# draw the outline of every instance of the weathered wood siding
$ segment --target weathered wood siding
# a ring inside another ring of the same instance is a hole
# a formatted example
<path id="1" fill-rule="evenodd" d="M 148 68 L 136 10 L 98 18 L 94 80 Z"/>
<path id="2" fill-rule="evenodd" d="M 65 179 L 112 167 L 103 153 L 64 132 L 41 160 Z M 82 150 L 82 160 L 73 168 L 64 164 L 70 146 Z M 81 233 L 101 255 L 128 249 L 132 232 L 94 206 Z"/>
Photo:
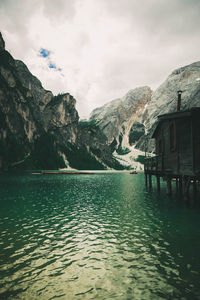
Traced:
<path id="1" fill-rule="evenodd" d="M 178 148 L 179 171 L 180 173 L 185 174 L 189 174 L 187 175 L 193 174 L 193 155 L 192 136 L 192 131 L 191 120 L 190 118 L 184 119 L 184 118 L 178 120 L 177 132 Z"/>
<path id="2" fill-rule="evenodd" d="M 200 117 L 196 114 L 194 114 L 193 121 L 193 139 L 194 157 L 194 167 L 195 173 L 196 173 L 200 172 Z"/>
<path id="3" fill-rule="evenodd" d="M 150 160 L 155 164 L 155 168 L 149 170 L 149 174 L 152 174 L 160 176 L 166 176 L 168 175 L 178 177 L 176 176 L 188 175 L 196 178 L 200 178 L 200 108 L 192 108 L 191 110 L 173 113 L 168 114 L 159 116 L 159 122 L 153 134 L 153 138 L 155 138 L 156 146 L 156 156 Z"/>
<path id="4" fill-rule="evenodd" d="M 161 125 L 157 133 L 156 140 L 156 153 L 158 156 L 157 161 L 158 169 L 159 171 L 163 171 L 169 173 L 176 173 L 178 169 L 178 163 L 177 144 L 176 147 L 172 150 L 170 149 L 169 134 L 169 128 L 172 123 L 173 122 L 165 120 Z M 162 151 L 159 151 L 159 141 L 161 141 L 162 147 Z M 176 130 L 176 124 L 174 121 L 173 123 Z M 175 139 L 176 141 L 176 136 Z"/>
<path id="5" fill-rule="evenodd" d="M 190 117 L 185 119 L 169 120 L 163 121 L 156 135 L 156 143 L 157 165 L 157 171 L 163 171 L 167 173 L 178 174 L 182 173 L 183 174 L 187 174 L 189 175 L 193 173 L 193 157 L 192 152 L 191 121 Z M 175 144 L 173 150 L 170 146 L 170 126 L 173 124 L 175 131 Z M 162 141 L 162 151 L 159 151 L 159 141 Z M 200 157 L 199 159 L 199 165 L 200 163 Z"/>
<path id="6" fill-rule="evenodd" d="M 156 167 L 158 171 L 162 171 L 163 169 L 163 156 L 164 146 L 162 137 L 162 133 L 161 129 L 159 130 L 158 130 L 156 142 L 156 149 L 157 161 L 157 165 Z M 159 146 L 159 143 L 161 140 L 161 144 Z"/>
<path id="7" fill-rule="evenodd" d="M 178 150 L 177 143 L 177 122 L 168 120 L 170 121 L 165 121 L 164 128 L 163 128 L 165 140 L 165 151 L 164 162 L 164 166 L 165 170 L 169 172 L 176 173 L 178 168 L 178 161 L 177 148 Z M 171 124 L 172 125 L 174 126 L 175 142 L 174 140 L 175 145 L 174 149 L 170 149 L 170 133 L 169 133 Z"/>

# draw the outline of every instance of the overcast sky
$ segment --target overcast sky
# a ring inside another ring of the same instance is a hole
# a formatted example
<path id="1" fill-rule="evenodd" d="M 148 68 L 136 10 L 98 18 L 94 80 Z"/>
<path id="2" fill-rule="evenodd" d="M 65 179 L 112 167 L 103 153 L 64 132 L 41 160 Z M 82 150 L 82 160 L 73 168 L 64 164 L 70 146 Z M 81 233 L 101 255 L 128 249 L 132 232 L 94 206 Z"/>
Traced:
<path id="1" fill-rule="evenodd" d="M 38 77 L 45 88 L 51 90 L 55 94 L 62 92 L 69 92 L 77 99 L 77 107 L 80 117 L 86 116 L 95 108 L 109 101 L 122 96 L 129 90 L 139 86 L 149 85 L 154 91 L 174 69 L 191 63 L 200 60 L 200 0 L 0 0 L 0 28 L 6 43 L 6 47 L 16 59 L 21 59 L 26 63 L 32 73 Z"/>

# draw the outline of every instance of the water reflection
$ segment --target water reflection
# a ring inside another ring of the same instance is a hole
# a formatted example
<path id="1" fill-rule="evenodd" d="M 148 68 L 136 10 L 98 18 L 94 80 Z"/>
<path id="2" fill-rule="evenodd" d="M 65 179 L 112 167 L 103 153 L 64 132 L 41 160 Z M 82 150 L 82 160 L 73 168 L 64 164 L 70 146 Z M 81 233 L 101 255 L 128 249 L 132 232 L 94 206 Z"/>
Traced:
<path id="1" fill-rule="evenodd" d="M 200 292 L 198 285 L 200 272 L 199 268 L 200 230 L 199 210 L 188 209 L 182 202 L 174 199 L 170 200 L 164 193 L 148 192 L 144 186 L 144 179 L 142 175 L 132 176 L 128 174 L 102 174 L 91 176 L 32 176 L 10 177 L 0 179 L 1 199 L 0 225 L 1 229 L 0 244 L 0 296 L 7 299 L 52 299 L 56 296 L 62 299 L 178 299 L 198 299 Z"/>

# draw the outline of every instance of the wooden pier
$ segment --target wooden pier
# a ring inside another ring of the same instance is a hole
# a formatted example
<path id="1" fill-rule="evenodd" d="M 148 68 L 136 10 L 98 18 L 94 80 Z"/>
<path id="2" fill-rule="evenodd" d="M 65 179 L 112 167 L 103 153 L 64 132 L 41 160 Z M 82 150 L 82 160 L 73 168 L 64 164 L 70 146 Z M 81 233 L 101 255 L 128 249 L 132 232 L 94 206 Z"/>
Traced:
<path id="1" fill-rule="evenodd" d="M 167 194 L 170 195 L 173 193 L 172 184 L 172 182 L 175 182 L 175 192 L 182 194 L 186 199 L 189 195 L 189 192 L 192 187 L 193 195 L 195 196 L 197 192 L 197 186 L 199 185 L 200 181 L 200 176 L 196 174 L 197 175 L 189 175 L 178 173 L 174 173 L 164 170 L 159 170 L 158 165 L 159 158 L 155 156 L 153 157 L 149 157 L 145 159 L 144 173 L 145 175 L 145 185 L 149 187 L 151 190 L 152 186 L 152 177 L 155 176 L 156 180 L 156 182 L 157 190 L 160 191 L 160 180 L 166 181 Z"/>

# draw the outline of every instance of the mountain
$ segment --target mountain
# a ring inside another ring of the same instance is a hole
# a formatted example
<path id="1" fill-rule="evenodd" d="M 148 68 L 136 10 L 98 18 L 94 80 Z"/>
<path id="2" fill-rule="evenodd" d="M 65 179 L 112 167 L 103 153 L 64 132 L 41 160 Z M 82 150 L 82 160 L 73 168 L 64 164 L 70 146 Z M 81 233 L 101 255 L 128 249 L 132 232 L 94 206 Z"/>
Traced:
<path id="1" fill-rule="evenodd" d="M 160 87 L 153 92 L 151 100 L 144 110 L 140 118 L 135 121 L 141 122 L 142 118 L 142 124 L 145 126 L 146 136 L 143 136 L 137 144 L 136 147 L 142 150 L 146 149 L 145 148 L 145 139 L 150 139 L 151 135 L 152 134 L 157 123 L 157 119 L 158 115 L 159 115 L 177 111 L 177 98 L 178 100 L 177 91 L 182 90 L 181 110 L 185 110 L 189 109 L 193 107 L 200 107 L 200 62 L 196 62 L 189 65 L 177 69 L 171 73 L 168 77 L 160 86 Z M 151 141 L 149 141 L 149 152 L 153 149 L 153 145 Z"/>
<path id="2" fill-rule="evenodd" d="M 17 169 L 53 169 L 69 167 L 79 169 L 104 169 L 111 168 L 120 169 L 133 167 L 141 169 L 141 164 L 144 160 L 142 151 L 146 150 L 146 142 L 148 138 L 148 151 L 153 151 L 154 147 L 151 141 L 151 135 L 157 123 L 157 116 L 166 113 L 176 111 L 177 99 L 177 90 L 183 90 L 181 110 L 188 109 L 192 107 L 200 106 L 200 61 L 175 70 L 157 90 L 153 92 L 149 87 L 145 86 L 130 90 L 125 96 L 109 102 L 103 106 L 95 109 L 91 114 L 89 120 L 80 120 L 75 106 L 77 101 L 68 93 L 60 94 L 56 96 L 43 88 L 41 83 L 28 69 L 22 61 L 15 60 L 5 48 L 5 43 L 0 33 L 0 170 Z"/>
<path id="3" fill-rule="evenodd" d="M 142 87 L 131 90 L 122 98 L 111 101 L 105 105 L 94 110 L 89 118 L 97 123 L 106 137 L 106 143 L 111 146 L 117 151 L 113 154 L 118 160 L 120 153 L 124 161 L 130 160 L 130 156 L 129 152 L 132 151 L 132 157 L 134 160 L 134 155 L 135 149 L 152 152 L 154 149 L 154 141 L 150 139 L 157 123 L 157 117 L 162 114 L 176 111 L 177 107 L 177 90 L 183 90 L 182 97 L 181 110 L 184 110 L 200 106 L 200 62 L 197 62 L 180 68 L 172 72 L 172 73 L 159 88 L 152 92 L 149 87 Z"/>
<path id="4" fill-rule="evenodd" d="M 30 72 L 25 64 L 21 61 L 15 60 L 5 48 L 5 43 L 0 33 L 0 170 L 17 169 L 53 169 L 69 167 L 79 169 L 106 169 L 110 167 L 119 168 L 123 168 L 112 155 L 112 149 L 105 142 L 105 137 L 98 126 L 89 122 L 79 122 L 79 118 L 78 113 L 75 107 L 76 101 L 69 93 L 61 94 L 54 96 L 51 91 L 48 91 L 43 88 L 41 82 Z"/>
<path id="5" fill-rule="evenodd" d="M 30 72 L 26 66 L 22 61 L 16 60 L 5 50 L 5 44 L 0 34 L 0 117 L 1 121 L 0 134 L 0 158 L 2 168 L 13 167 L 25 164 L 25 166 L 34 168 L 41 167 L 64 167 L 65 163 L 61 151 L 63 137 L 70 143 L 75 143 L 78 122 L 78 114 L 75 108 L 75 99 L 68 94 L 59 95 L 55 97 L 50 91 L 46 91 L 42 86 L 40 81 L 34 76 Z"/>
<path id="6" fill-rule="evenodd" d="M 145 128 L 143 124 L 137 121 L 142 118 L 142 114 L 145 108 L 151 100 L 151 96 L 152 92 L 150 88 L 146 86 L 130 90 L 128 93 L 127 93 L 121 98 L 112 101 L 94 110 L 93 111 L 90 116 L 90 122 L 94 122 L 100 129 L 105 138 L 104 137 L 104 142 L 112 152 L 115 159 L 122 165 L 126 168 L 133 168 L 139 170 L 143 168 L 141 163 L 143 163 L 143 152 L 139 151 L 134 148 L 134 144 L 143 136 L 145 132 Z"/>
<path id="7" fill-rule="evenodd" d="M 121 149 L 124 149 L 130 146 L 130 140 L 129 135 L 133 125 L 140 116 L 143 111 L 145 106 L 150 102 L 151 98 L 152 91 L 149 87 L 145 86 L 146 87 L 141 87 L 131 90 L 123 97 L 112 101 L 99 108 L 93 110 L 90 116 L 90 121 L 95 121 L 103 132 L 107 139 L 107 144 L 115 146 L 115 147 L 119 153 Z M 141 126 L 138 130 L 141 131 Z M 135 131 L 137 130 L 135 126 Z"/>

